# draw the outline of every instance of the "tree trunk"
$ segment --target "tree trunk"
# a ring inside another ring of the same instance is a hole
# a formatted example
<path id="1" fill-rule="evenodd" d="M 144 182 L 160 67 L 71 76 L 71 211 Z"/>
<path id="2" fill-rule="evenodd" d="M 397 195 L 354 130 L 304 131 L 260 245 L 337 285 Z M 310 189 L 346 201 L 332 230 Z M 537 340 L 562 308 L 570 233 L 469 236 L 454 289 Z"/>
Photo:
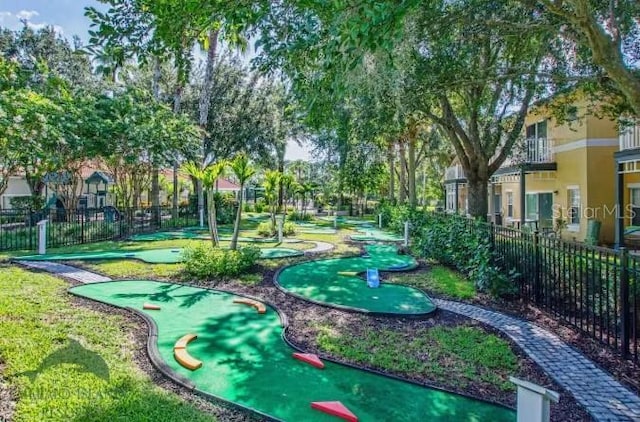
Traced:
<path id="1" fill-rule="evenodd" d="M 281 177 L 279 181 L 278 194 L 278 211 L 282 213 L 284 201 L 284 185 Z M 278 170 L 280 174 L 284 174 L 284 162 L 280 161 L 278 165 Z M 286 214 L 286 210 L 285 208 L 285 212 Z"/>
<path id="2" fill-rule="evenodd" d="M 151 153 L 150 155 L 153 164 L 151 179 L 152 177 L 151 199 L 153 224 L 159 227 L 160 225 L 160 197 L 159 174 L 158 164 Z M 152 93 L 155 100 L 159 102 L 160 100 L 160 87 L 161 67 L 160 60 L 156 57 L 154 60 L 154 66 L 152 80 Z"/>
<path id="3" fill-rule="evenodd" d="M 407 171 L 408 187 L 409 205 L 413 208 L 415 208 L 417 204 L 416 185 L 416 139 L 413 133 L 408 140 L 408 164 Z"/>
<path id="4" fill-rule="evenodd" d="M 239 204 L 236 216 L 234 227 L 233 235 L 230 246 L 231 251 L 237 249 L 237 245 L 240 228 L 241 219 L 243 203 L 244 195 L 243 196 L 244 188 L 244 184 L 240 184 L 240 192 L 238 204 Z"/>
<path id="5" fill-rule="evenodd" d="M 488 212 L 488 177 L 475 177 L 467 175 L 468 213 L 473 217 L 482 221 L 486 221 Z"/>
<path id="6" fill-rule="evenodd" d="M 178 218 L 179 212 L 178 213 L 179 203 L 179 181 L 178 174 L 179 166 L 178 157 L 175 157 L 173 164 L 173 185 L 172 208 L 172 216 L 174 221 Z M 181 99 L 183 88 L 181 84 L 178 84 L 174 92 L 173 109 L 174 114 L 178 114 L 181 109 Z"/>
<path id="7" fill-rule="evenodd" d="M 208 201 L 208 221 L 211 238 L 213 247 L 219 246 L 219 239 L 217 227 L 217 214 L 213 189 L 208 189 L 207 195 Z"/>
<path id="8" fill-rule="evenodd" d="M 393 142 L 388 144 L 387 156 L 390 173 L 388 198 L 389 202 L 393 204 L 395 201 L 395 167 L 394 146 Z"/>
<path id="9" fill-rule="evenodd" d="M 399 190 L 399 203 L 403 205 L 406 201 L 406 196 L 407 192 L 406 185 L 406 167 L 407 169 L 406 161 L 405 146 L 403 140 L 399 144 Z"/>
<path id="10" fill-rule="evenodd" d="M 209 109 L 210 107 L 215 63 L 217 52 L 219 30 L 210 30 L 208 36 L 209 45 L 207 51 L 207 57 L 205 71 L 205 75 L 201 94 L 199 100 L 199 125 L 203 132 L 203 163 L 206 159 L 208 154 L 206 129 L 208 122 Z M 204 209 L 204 197 L 202 185 L 198 183 L 197 187 L 198 199 L 198 210 Z"/>

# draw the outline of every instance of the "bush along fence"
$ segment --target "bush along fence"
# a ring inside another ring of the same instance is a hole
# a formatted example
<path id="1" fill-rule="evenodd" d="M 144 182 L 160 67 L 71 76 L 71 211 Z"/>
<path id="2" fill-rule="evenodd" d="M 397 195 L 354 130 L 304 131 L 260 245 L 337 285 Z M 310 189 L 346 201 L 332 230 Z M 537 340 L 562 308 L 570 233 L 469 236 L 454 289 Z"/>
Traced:
<path id="1" fill-rule="evenodd" d="M 636 364 L 640 364 L 638 334 L 640 322 L 640 257 L 622 248 L 616 250 L 566 241 L 542 235 L 494 225 L 455 215 L 401 210 L 389 219 L 392 228 L 399 229 L 401 221 L 411 221 L 414 248 L 426 258 L 431 258 L 455 268 L 473 280 L 479 289 L 488 291 L 495 295 L 518 298 L 550 313 L 591 337 L 611 347 Z"/>
<path id="2" fill-rule="evenodd" d="M 197 211 L 191 208 L 180 207 L 175 212 L 171 207 L 117 209 L 113 207 L 106 207 L 98 209 L 84 209 L 72 210 L 54 209 L 43 211 L 19 210 L 4 210 L 0 212 L 0 250 L 6 251 L 19 250 L 38 250 L 38 232 L 37 221 L 48 220 L 47 229 L 47 247 L 49 248 L 90 243 L 109 240 L 123 239 L 138 233 L 172 229 L 199 225 L 199 217 Z"/>

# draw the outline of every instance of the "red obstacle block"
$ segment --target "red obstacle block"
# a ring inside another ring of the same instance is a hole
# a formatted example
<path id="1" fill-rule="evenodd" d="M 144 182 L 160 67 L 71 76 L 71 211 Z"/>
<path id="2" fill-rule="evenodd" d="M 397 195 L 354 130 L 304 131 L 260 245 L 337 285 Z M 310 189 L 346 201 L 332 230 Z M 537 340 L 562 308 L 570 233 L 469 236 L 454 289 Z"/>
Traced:
<path id="1" fill-rule="evenodd" d="M 323 369 L 324 368 L 324 364 L 317 355 L 309 353 L 299 353 L 297 352 L 292 354 L 294 358 L 309 364 L 317 368 Z"/>
<path id="2" fill-rule="evenodd" d="M 311 405 L 312 408 L 320 411 L 343 419 L 349 422 L 358 422 L 357 416 L 355 415 L 339 401 L 331 401 L 329 402 L 312 402 Z"/>

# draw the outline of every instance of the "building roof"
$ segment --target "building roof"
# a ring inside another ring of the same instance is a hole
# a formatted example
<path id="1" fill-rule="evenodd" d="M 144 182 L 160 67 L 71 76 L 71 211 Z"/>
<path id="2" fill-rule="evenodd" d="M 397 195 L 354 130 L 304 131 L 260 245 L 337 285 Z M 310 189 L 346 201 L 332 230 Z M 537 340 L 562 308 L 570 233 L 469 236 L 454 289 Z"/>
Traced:
<path id="1" fill-rule="evenodd" d="M 219 178 L 217 181 L 217 189 L 220 190 L 234 191 L 238 191 L 240 190 L 240 186 L 224 178 Z"/>
<path id="2" fill-rule="evenodd" d="M 94 171 L 89 177 L 85 178 L 85 182 L 88 183 L 93 183 L 97 184 L 100 183 L 108 184 L 113 183 L 113 177 L 108 173 L 101 171 Z"/>

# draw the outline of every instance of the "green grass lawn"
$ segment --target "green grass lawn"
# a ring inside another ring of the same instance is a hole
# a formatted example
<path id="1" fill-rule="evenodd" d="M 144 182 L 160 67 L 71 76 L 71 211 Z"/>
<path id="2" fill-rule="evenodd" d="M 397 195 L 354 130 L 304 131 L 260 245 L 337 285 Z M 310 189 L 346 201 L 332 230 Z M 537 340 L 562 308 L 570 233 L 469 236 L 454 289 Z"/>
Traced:
<path id="1" fill-rule="evenodd" d="M 120 420 L 135 421 L 166 420 L 212 421 L 216 419 L 158 387 L 133 363 L 133 350 L 140 347 L 140 339 L 133 336 L 133 324 L 122 316 L 102 313 L 73 305 L 66 291 L 68 285 L 65 281 L 43 274 L 28 272 L 17 267 L 0 266 L 0 360 L 4 369 L 2 376 L 18 394 L 14 421 Z"/>
<path id="2" fill-rule="evenodd" d="M 463 389 L 472 382 L 477 385 L 481 384 L 509 392 L 515 388 L 508 378 L 518 369 L 518 359 L 505 340 L 478 328 L 467 326 L 446 327 L 440 326 L 417 330 L 408 335 L 390 329 L 374 330 L 369 327 L 357 333 L 343 331 L 328 325 L 318 325 L 317 343 L 321 350 L 355 363 L 393 372 L 412 378 L 424 378 L 432 380 L 449 388 Z"/>
<path id="3" fill-rule="evenodd" d="M 422 289 L 428 292 L 432 292 L 452 299 L 463 300 L 473 299 L 477 293 L 475 285 L 463 276 L 453 270 L 443 266 L 437 265 L 431 267 L 426 271 L 395 274 L 389 277 L 386 281 L 389 282 L 407 285 Z"/>

